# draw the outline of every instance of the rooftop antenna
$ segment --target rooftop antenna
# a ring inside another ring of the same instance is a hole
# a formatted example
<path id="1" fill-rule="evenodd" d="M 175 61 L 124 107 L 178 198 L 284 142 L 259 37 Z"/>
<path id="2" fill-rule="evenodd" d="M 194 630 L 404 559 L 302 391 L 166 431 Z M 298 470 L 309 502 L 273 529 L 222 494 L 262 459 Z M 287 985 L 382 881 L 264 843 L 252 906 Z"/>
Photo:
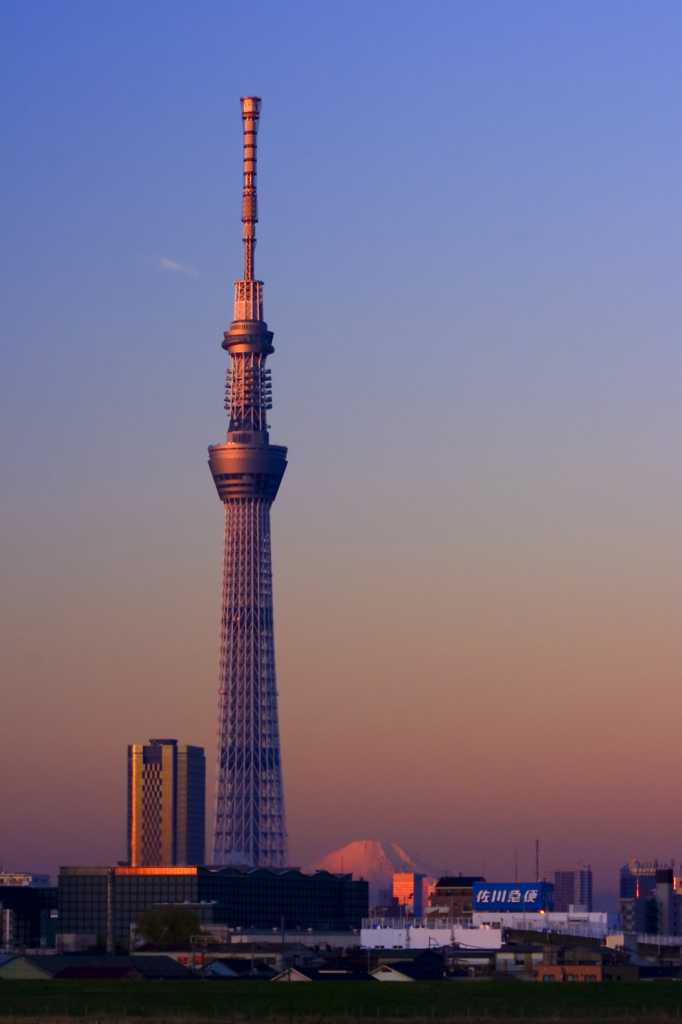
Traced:
<path id="1" fill-rule="evenodd" d="M 242 213 L 244 252 L 244 280 L 252 280 L 253 276 L 256 241 L 255 226 L 258 220 L 257 210 L 256 157 L 257 136 L 261 99 L 257 97 L 245 97 L 241 99 L 242 109 L 242 118 L 244 122 L 244 147 L 243 170 L 244 177 Z"/>
<path id="2" fill-rule="evenodd" d="M 256 245 L 256 224 L 258 220 L 256 171 L 257 155 L 257 135 L 261 104 L 261 99 L 257 97 L 242 97 L 241 101 L 244 139 L 243 152 L 243 189 L 242 212 L 244 255 L 244 272 L 243 279 L 236 282 L 234 321 L 236 325 L 263 321 L 263 283 L 254 279 L 254 257 Z M 261 331 L 268 328 L 264 325 Z"/>

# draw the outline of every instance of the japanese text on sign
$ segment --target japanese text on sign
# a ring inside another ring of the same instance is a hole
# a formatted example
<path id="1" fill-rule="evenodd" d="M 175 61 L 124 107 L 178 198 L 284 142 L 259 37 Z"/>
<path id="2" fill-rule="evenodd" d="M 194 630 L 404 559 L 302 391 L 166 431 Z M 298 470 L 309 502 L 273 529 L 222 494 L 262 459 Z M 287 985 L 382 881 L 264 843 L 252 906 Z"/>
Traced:
<path id="1" fill-rule="evenodd" d="M 476 882 L 473 888 L 473 904 L 475 910 L 512 910 L 536 911 L 553 909 L 553 885 L 546 883 L 494 883 Z"/>

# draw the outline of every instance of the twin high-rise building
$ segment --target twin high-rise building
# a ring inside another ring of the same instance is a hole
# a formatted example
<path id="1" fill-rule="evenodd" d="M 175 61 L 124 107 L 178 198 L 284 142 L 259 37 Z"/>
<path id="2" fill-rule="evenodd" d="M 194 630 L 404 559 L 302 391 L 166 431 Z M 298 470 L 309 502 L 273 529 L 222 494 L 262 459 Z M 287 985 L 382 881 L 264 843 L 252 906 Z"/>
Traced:
<path id="1" fill-rule="evenodd" d="M 271 405 L 270 371 L 265 368 L 266 358 L 273 352 L 272 334 L 263 318 L 263 283 L 254 276 L 255 227 L 257 220 L 256 169 L 256 140 L 261 100 L 249 96 L 241 100 L 244 131 L 244 181 L 242 211 L 244 254 L 244 277 L 236 283 L 234 319 L 222 342 L 232 361 L 227 373 L 226 400 L 229 422 L 226 443 L 209 447 L 209 466 L 225 511 L 224 565 L 220 649 L 218 762 L 213 861 L 214 865 L 286 866 L 287 852 L 280 751 L 274 649 L 272 581 L 270 534 L 270 510 L 286 467 L 287 448 L 270 444 L 266 414 Z"/>
<path id="2" fill-rule="evenodd" d="M 162 867 L 203 864 L 205 859 L 205 759 L 203 748 L 181 744 L 174 739 L 151 739 L 148 745 L 129 745 L 128 750 L 128 801 L 127 814 L 128 858 L 131 867 Z"/>

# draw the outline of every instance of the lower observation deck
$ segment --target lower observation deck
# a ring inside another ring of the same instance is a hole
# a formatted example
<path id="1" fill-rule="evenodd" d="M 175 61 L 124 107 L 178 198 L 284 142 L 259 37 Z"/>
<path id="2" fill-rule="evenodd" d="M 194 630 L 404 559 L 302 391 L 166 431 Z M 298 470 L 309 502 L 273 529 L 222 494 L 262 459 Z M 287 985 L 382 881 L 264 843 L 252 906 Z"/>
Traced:
<path id="1" fill-rule="evenodd" d="M 209 465 L 219 496 L 223 502 L 231 500 L 247 498 L 268 498 L 274 501 L 287 464 L 287 447 L 258 444 L 228 443 L 209 447 Z"/>

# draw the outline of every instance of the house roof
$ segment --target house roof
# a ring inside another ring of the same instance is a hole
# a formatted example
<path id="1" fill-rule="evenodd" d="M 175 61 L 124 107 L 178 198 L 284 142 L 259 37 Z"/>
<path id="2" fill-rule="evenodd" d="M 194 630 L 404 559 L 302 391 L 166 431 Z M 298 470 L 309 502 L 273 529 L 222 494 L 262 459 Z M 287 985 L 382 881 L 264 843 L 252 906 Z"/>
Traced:
<path id="1" fill-rule="evenodd" d="M 453 953 L 454 961 L 473 960 L 475 959 L 492 961 L 500 950 L 498 949 L 478 949 L 463 947 L 456 947 Z"/>
<path id="2" fill-rule="evenodd" d="M 322 971 L 340 971 L 346 973 L 349 971 L 357 973 L 366 973 L 367 963 L 367 954 L 363 951 L 360 955 L 352 956 L 326 956 L 321 954 L 310 963 L 310 966 Z"/>
<path id="3" fill-rule="evenodd" d="M 428 962 L 442 964 L 444 960 L 443 952 L 439 949 L 429 948 L 421 948 L 399 949 L 374 947 L 357 954 L 358 963 L 362 957 L 362 962 L 366 962 L 368 951 L 371 958 L 386 961 L 392 960 Z"/>
<path id="4" fill-rule="evenodd" d="M 96 954 L 67 954 L 47 955 L 23 955 L 9 959 L 20 960 L 51 977 L 95 977 L 94 971 L 106 971 L 99 977 L 111 976 L 110 971 L 114 969 L 119 977 L 135 968 L 144 978 L 163 979 L 184 979 L 193 977 L 191 972 L 168 956 L 115 956 Z"/>
<path id="5" fill-rule="evenodd" d="M 194 977 L 192 973 L 187 967 L 180 964 L 172 958 L 167 956 L 139 956 L 132 955 L 129 959 L 136 968 L 146 977 L 152 979 L 185 979 Z"/>
<path id="6" fill-rule="evenodd" d="M 379 966 L 370 972 L 371 976 L 375 978 L 382 973 L 396 972 L 413 980 L 418 981 L 428 981 L 442 979 L 444 974 L 443 967 L 441 962 L 440 966 L 425 964 L 412 960 L 402 960 Z"/>
<path id="7" fill-rule="evenodd" d="M 277 973 L 271 966 L 257 960 L 252 963 L 250 959 L 220 957 L 214 959 L 206 966 L 205 973 L 218 976 L 239 978 L 244 980 L 251 978 L 263 980 L 269 980 Z"/>
<path id="8" fill-rule="evenodd" d="M 332 968 L 294 967 L 284 971 L 272 978 L 273 981 L 279 981 L 290 980 L 293 975 L 293 980 L 308 981 L 330 981 L 334 982 L 368 980 L 369 976 L 366 971 L 351 969 L 347 970 Z"/>
<path id="9" fill-rule="evenodd" d="M 68 966 L 53 976 L 57 979 L 104 980 L 114 980 L 145 977 L 138 968 L 129 965 L 121 966 L 112 965 L 108 966 L 76 966 Z"/>
<path id="10" fill-rule="evenodd" d="M 206 944 L 205 950 L 207 955 L 216 956 L 228 953 L 236 959 L 238 952 L 240 958 L 245 957 L 250 958 L 252 954 L 287 951 L 311 948 L 299 940 L 288 940 L 283 943 L 279 941 L 268 941 L 210 942 Z M 194 952 L 189 942 L 166 946 L 162 946 L 146 943 L 135 948 L 133 955 L 146 957 L 152 954 L 165 955 L 190 954 Z"/>
<path id="11" fill-rule="evenodd" d="M 325 966 L 321 966 L 316 968 L 305 968 L 305 970 L 309 970 L 314 976 L 313 980 L 328 981 L 352 981 L 367 980 L 369 976 L 367 971 L 355 967 L 343 968 Z"/>
<path id="12" fill-rule="evenodd" d="M 288 968 L 271 979 L 274 982 L 288 981 L 307 982 L 312 980 L 307 971 L 291 967 L 293 968 Z"/>

